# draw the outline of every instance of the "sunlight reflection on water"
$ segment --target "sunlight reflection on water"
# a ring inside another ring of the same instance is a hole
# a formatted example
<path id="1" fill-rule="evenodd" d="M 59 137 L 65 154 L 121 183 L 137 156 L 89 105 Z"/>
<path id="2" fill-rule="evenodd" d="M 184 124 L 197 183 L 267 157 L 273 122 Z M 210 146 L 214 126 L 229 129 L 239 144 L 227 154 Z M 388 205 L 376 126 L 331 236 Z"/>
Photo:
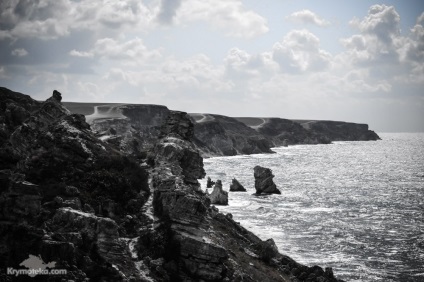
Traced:
<path id="1" fill-rule="evenodd" d="M 424 134 L 380 134 L 383 140 L 375 142 L 337 142 L 331 145 L 301 145 L 274 149 L 278 154 L 211 158 L 205 160 L 205 170 L 212 180 L 222 179 L 224 189 L 229 190 L 231 179 L 235 177 L 247 189 L 248 193 L 234 192 L 229 193 L 229 206 L 218 208 L 225 213 L 232 213 L 235 219 L 264 239 L 273 237 L 280 251 L 307 265 L 332 266 L 339 277 L 350 281 L 421 281 L 424 277 L 424 230 Z M 257 165 L 271 168 L 275 176 L 274 181 L 283 194 L 258 197 L 251 195 L 254 191 L 253 167 Z M 206 181 L 202 180 L 202 186 L 205 187 Z"/>

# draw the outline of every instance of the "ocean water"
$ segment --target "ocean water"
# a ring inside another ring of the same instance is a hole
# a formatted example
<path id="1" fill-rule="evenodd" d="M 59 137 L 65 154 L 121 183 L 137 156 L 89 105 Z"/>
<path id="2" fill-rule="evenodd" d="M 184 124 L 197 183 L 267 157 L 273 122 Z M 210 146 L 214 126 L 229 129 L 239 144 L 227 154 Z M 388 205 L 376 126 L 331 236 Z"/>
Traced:
<path id="1" fill-rule="evenodd" d="M 229 192 L 229 206 L 218 206 L 221 212 L 233 214 L 234 219 L 263 239 L 273 238 L 281 252 L 304 264 L 311 266 L 316 264 L 325 267 L 332 267 L 337 277 L 350 281 L 424 281 L 424 133 L 401 133 L 397 134 L 380 134 L 381 141 L 355 142 L 335 142 L 329 145 L 300 145 L 273 149 L 277 154 L 268 154 L 228 157 L 220 157 L 204 159 L 206 174 L 214 180 L 220 179 L 223 183 L 224 190 L 228 190 L 234 176 L 249 192 Z M 274 180 L 282 195 L 255 196 L 253 169 L 256 165 L 271 168 L 275 176 Z M 206 180 L 201 180 L 202 187 L 206 189 Z"/>

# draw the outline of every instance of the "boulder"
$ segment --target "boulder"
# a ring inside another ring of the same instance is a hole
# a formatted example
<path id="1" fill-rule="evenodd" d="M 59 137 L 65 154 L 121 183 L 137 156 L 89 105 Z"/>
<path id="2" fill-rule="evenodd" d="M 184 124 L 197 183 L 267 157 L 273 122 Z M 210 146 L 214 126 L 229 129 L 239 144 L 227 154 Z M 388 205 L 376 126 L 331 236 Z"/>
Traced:
<path id="1" fill-rule="evenodd" d="M 232 184 L 230 186 L 230 191 L 233 192 L 246 192 L 246 189 L 241 185 L 237 179 L 233 178 L 232 180 Z"/>
<path id="2" fill-rule="evenodd" d="M 220 205 L 228 205 L 228 192 L 224 191 L 222 188 L 222 184 L 221 180 L 217 180 L 214 187 L 212 192 L 209 196 L 210 200 L 211 200 L 211 204 Z"/>
<path id="3" fill-rule="evenodd" d="M 272 173 L 271 169 L 262 167 L 260 166 L 255 166 L 254 169 L 255 184 L 256 194 L 260 194 L 264 193 L 271 194 L 281 194 L 281 193 L 277 188 L 273 180 L 274 175 Z"/>
<path id="4" fill-rule="evenodd" d="M 259 257 L 266 262 L 268 262 L 272 259 L 278 255 L 278 249 L 273 239 L 272 238 L 265 241 L 261 242 L 260 247 Z"/>

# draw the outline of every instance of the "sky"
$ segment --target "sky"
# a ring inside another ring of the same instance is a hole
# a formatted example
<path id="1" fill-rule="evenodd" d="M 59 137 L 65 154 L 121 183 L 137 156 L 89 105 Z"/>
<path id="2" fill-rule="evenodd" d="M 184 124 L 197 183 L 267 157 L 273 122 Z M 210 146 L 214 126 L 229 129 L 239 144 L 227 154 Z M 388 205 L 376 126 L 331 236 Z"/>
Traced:
<path id="1" fill-rule="evenodd" d="M 92 0 L 0 0 L 0 86 L 29 95 L 38 100 L 46 100 L 55 88 L 62 93 L 64 101 L 83 102 L 107 102 L 166 105 L 169 109 L 197 113 L 213 113 L 236 117 L 277 117 L 293 119 L 337 120 L 370 124 L 370 129 L 380 132 L 424 132 L 424 0 L 345 1 L 335 0 L 306 1 L 302 0 Z"/>

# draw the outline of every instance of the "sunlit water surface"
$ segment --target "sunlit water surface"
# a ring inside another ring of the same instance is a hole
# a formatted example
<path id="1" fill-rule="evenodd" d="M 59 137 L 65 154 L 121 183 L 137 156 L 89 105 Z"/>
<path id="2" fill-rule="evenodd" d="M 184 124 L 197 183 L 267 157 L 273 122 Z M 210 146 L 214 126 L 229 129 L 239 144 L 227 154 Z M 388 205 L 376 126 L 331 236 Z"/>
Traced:
<path id="1" fill-rule="evenodd" d="M 222 179 L 224 189 L 228 191 L 233 176 L 243 184 L 248 192 L 229 192 L 229 206 L 219 206 L 220 212 L 233 214 L 234 219 L 263 239 L 273 238 L 282 254 L 286 254 L 298 261 L 310 266 L 315 264 L 332 267 L 338 277 L 350 281 L 424 281 L 424 134 L 408 134 L 380 134 L 382 141 L 356 142 L 336 142 L 330 145 L 300 145 L 273 149 L 277 154 L 267 154 L 243 156 L 210 158 L 204 160 L 206 173 L 214 180 Z M 283 194 L 257 197 L 252 195 L 255 191 L 254 186 L 253 167 L 257 165 L 271 168 L 275 176 L 274 181 Z M 201 180 L 202 187 L 206 188 L 206 180 Z"/>

